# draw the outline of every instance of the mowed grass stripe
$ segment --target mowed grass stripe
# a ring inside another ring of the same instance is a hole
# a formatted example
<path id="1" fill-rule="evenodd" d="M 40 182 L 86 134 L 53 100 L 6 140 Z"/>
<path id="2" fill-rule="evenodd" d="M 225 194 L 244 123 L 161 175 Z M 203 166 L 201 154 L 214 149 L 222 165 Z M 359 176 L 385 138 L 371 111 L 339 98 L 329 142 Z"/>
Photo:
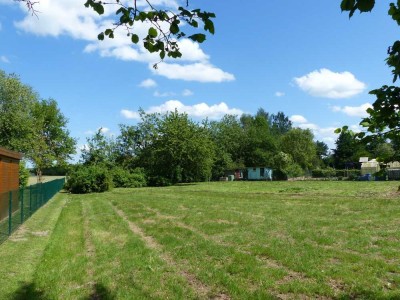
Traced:
<path id="1" fill-rule="evenodd" d="M 196 293 L 174 267 L 167 264 L 160 256 L 158 251 L 149 247 L 138 234 L 133 234 L 126 221 L 115 212 L 107 198 L 110 194 L 102 195 L 94 195 L 89 199 L 83 201 L 83 205 L 87 207 L 92 241 L 95 248 L 94 263 L 94 285 L 97 289 L 97 293 L 106 299 L 114 297 L 118 299 L 197 299 Z"/>
<path id="2" fill-rule="evenodd" d="M 59 218 L 61 212 L 66 202 L 66 197 L 62 194 L 58 194 L 50 201 L 34 214 L 6 241 L 0 247 L 0 259 L 1 263 L 0 274 L 0 299 L 24 299 L 24 295 L 28 294 L 34 289 L 33 278 L 36 269 L 48 244 L 54 228 Z"/>
<path id="3" fill-rule="evenodd" d="M 137 222 L 145 230 L 145 234 L 153 237 L 178 264 L 186 267 L 189 272 L 211 287 L 219 294 L 224 295 L 228 295 L 233 298 L 238 299 L 258 298 L 263 299 L 274 298 L 272 293 L 267 290 L 272 287 L 275 280 L 282 278 L 288 273 L 279 268 L 264 268 L 256 258 L 244 253 L 235 250 L 232 246 L 220 245 L 205 236 L 194 231 L 189 228 L 180 226 L 175 220 L 168 218 L 158 218 L 155 211 L 150 211 L 141 205 L 127 201 L 115 201 L 114 204 L 124 211 L 126 216 L 133 222 Z M 153 214 L 154 218 L 149 218 L 149 213 Z M 146 217 L 142 218 L 144 214 Z"/>
<path id="4" fill-rule="evenodd" d="M 202 298 L 220 298 L 229 299 L 230 297 L 224 294 L 214 295 L 211 294 L 211 289 L 203 283 L 198 280 L 193 274 L 189 273 L 186 269 L 179 266 L 177 264 L 169 255 L 162 251 L 162 247 L 150 236 L 146 235 L 141 228 L 134 223 L 130 221 L 123 211 L 115 207 L 113 208 L 119 216 L 128 223 L 129 227 L 132 232 L 140 237 L 145 243 L 147 247 L 157 252 L 162 260 L 172 268 L 170 269 L 176 269 L 184 278 L 187 282 L 193 289 L 197 297 Z"/>

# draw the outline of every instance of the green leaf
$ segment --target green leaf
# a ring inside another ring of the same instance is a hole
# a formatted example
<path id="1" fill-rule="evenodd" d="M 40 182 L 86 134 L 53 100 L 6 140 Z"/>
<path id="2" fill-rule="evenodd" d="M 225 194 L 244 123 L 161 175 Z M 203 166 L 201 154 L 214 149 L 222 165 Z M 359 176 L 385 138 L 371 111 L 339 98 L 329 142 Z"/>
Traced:
<path id="1" fill-rule="evenodd" d="M 173 34 L 177 34 L 179 31 L 179 27 L 174 21 L 170 26 L 170 32 Z"/>
<path id="2" fill-rule="evenodd" d="M 370 123 L 366 121 L 362 122 L 359 124 L 364 127 L 369 127 L 370 125 Z"/>
<path id="3" fill-rule="evenodd" d="M 363 12 L 368 12 L 372 10 L 375 4 L 375 0 L 358 0 L 357 2 L 357 6 L 360 11 Z"/>
<path id="4" fill-rule="evenodd" d="M 158 33 L 156 29 L 152 27 L 150 27 L 148 31 L 148 35 L 153 38 L 157 37 Z"/>
<path id="5" fill-rule="evenodd" d="M 104 35 L 109 35 L 113 32 L 112 31 L 111 29 L 106 29 L 104 33 L 106 34 Z"/>
<path id="6" fill-rule="evenodd" d="M 355 4 L 355 0 L 343 0 L 341 3 L 341 10 L 344 11 L 350 11 L 353 7 L 354 9 Z"/>
<path id="7" fill-rule="evenodd" d="M 134 34 L 132 34 L 131 39 L 132 43 L 137 44 L 139 42 L 139 38 L 138 35 Z"/>
<path id="8" fill-rule="evenodd" d="M 205 34 L 194 34 L 188 37 L 191 39 L 192 39 L 192 40 L 197 42 L 200 43 L 204 42 L 206 39 L 206 38 Z"/>
<path id="9" fill-rule="evenodd" d="M 100 3 L 93 3 L 92 6 L 95 11 L 100 15 L 104 14 L 104 8 L 102 4 Z"/>
<path id="10" fill-rule="evenodd" d="M 103 32 L 99 34 L 97 38 L 99 39 L 97 40 L 104 40 L 104 33 Z"/>
<path id="11" fill-rule="evenodd" d="M 341 133 L 341 128 L 338 128 L 334 130 L 334 133 L 337 134 Z"/>
<path id="12" fill-rule="evenodd" d="M 165 54 L 166 54 L 164 50 L 163 49 L 160 53 L 160 58 L 163 60 L 165 58 Z"/>
<path id="13" fill-rule="evenodd" d="M 206 30 L 207 32 L 207 30 L 212 34 L 216 33 L 215 32 L 215 30 L 213 22 L 211 20 L 207 19 L 208 20 L 205 20 L 204 30 Z"/>

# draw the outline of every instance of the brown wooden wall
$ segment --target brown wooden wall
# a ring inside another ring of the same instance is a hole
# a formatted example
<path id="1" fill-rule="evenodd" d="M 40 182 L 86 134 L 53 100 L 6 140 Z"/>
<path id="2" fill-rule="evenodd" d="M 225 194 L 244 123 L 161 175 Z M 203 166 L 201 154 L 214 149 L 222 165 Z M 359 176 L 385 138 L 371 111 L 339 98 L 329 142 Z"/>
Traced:
<path id="1" fill-rule="evenodd" d="M 0 148 L 0 193 L 7 192 L 13 190 L 18 189 L 19 185 L 19 162 L 22 157 L 23 156 L 19 153 L 7 150 L 3 148 Z"/>
<path id="2" fill-rule="evenodd" d="M 19 185 L 19 161 L 14 159 L 7 158 L 0 155 L 0 193 L 5 192 L 12 190 L 18 189 Z"/>

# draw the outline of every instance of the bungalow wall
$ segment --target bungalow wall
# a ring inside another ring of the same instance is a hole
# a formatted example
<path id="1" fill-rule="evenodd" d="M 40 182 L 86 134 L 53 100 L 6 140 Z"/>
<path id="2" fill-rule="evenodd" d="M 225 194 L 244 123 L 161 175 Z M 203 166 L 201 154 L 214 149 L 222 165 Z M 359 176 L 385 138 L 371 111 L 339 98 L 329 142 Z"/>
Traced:
<path id="1" fill-rule="evenodd" d="M 9 192 L 19 189 L 19 162 L 22 158 L 22 154 L 2 148 L 0 148 L 0 220 L 8 216 L 9 200 Z M 17 208 L 18 204 L 18 197 L 15 196 L 16 192 L 13 192 L 13 207 Z"/>
<path id="2" fill-rule="evenodd" d="M 248 168 L 247 169 L 247 179 L 250 180 L 272 180 L 272 169 L 265 167 L 250 167 Z"/>

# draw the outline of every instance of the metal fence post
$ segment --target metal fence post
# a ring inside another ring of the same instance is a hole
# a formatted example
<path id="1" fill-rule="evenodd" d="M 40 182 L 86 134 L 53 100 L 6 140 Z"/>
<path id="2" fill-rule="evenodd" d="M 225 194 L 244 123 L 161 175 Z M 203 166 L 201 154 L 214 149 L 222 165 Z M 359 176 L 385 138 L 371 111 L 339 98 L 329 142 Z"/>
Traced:
<path id="1" fill-rule="evenodd" d="M 33 215 L 32 214 L 32 189 L 31 187 L 33 186 L 29 186 L 28 190 L 29 188 L 29 216 Z"/>
<path id="2" fill-rule="evenodd" d="M 9 195 L 9 222 L 8 235 L 11 235 L 12 227 L 12 193 L 10 190 Z"/>

